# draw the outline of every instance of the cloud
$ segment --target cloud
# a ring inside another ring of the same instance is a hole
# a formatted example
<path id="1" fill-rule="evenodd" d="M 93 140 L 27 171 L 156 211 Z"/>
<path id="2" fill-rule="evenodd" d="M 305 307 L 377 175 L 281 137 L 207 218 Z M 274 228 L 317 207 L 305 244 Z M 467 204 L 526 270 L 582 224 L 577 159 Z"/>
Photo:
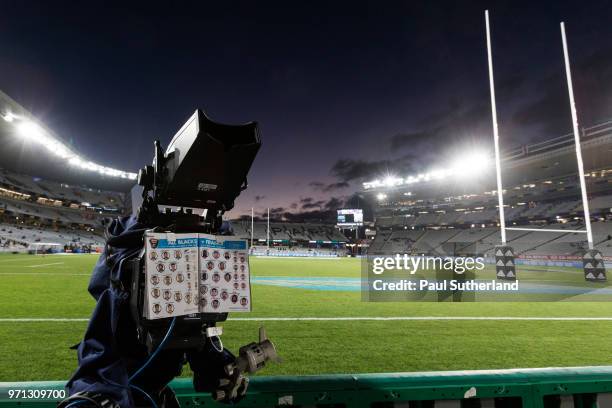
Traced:
<path id="1" fill-rule="evenodd" d="M 340 180 L 338 183 L 334 183 L 334 189 L 348 187 L 348 182 L 359 180 L 368 179 L 384 173 L 401 171 L 406 172 L 415 170 L 414 156 L 411 153 L 395 159 L 389 160 L 374 160 L 352 159 L 340 159 L 335 162 L 330 171 L 332 175 Z"/>
<path id="2" fill-rule="evenodd" d="M 323 200 L 319 200 L 317 201 L 313 201 L 305 203 L 303 203 L 301 208 L 304 209 L 308 210 L 316 208 L 321 208 L 325 205 L 325 201 Z"/>
<path id="3" fill-rule="evenodd" d="M 612 110 L 612 48 L 600 50 L 578 61 L 572 68 L 573 83 L 580 125 L 589 126 L 608 119 Z M 520 125 L 529 125 L 537 128 L 542 136 L 539 140 L 546 139 L 564 134 L 571 130 L 571 115 L 569 105 L 567 85 L 564 71 L 560 71 L 547 77 L 539 83 L 535 98 L 522 106 L 513 116 L 513 121 Z"/>
<path id="4" fill-rule="evenodd" d="M 257 202 L 258 202 L 266 198 L 266 196 L 262 195 L 256 195 L 254 198 L 256 203 Z"/>
<path id="5" fill-rule="evenodd" d="M 328 184 L 322 182 L 314 181 L 308 184 L 314 189 L 322 192 L 327 193 L 343 189 L 350 187 L 349 183 L 345 181 L 341 181 Z"/>

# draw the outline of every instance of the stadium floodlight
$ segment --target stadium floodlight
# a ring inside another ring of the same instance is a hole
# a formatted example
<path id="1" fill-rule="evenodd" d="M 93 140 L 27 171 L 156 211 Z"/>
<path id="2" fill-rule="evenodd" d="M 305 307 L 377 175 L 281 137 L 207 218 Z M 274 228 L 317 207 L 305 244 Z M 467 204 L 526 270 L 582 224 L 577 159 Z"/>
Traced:
<path id="1" fill-rule="evenodd" d="M 30 122 L 20 122 L 16 127 L 19 135 L 26 139 L 31 140 L 40 140 L 43 136 L 43 131 L 39 126 L 34 123 Z"/>
<path id="2" fill-rule="evenodd" d="M 388 175 L 384 180 L 384 185 L 388 187 L 392 187 L 403 184 L 403 179 L 392 175 Z"/>
<path id="3" fill-rule="evenodd" d="M 379 193 L 378 195 L 377 193 L 377 199 L 380 201 L 382 201 L 386 199 L 387 197 L 387 195 L 383 193 Z"/>
<path id="4" fill-rule="evenodd" d="M 35 122 L 17 116 L 9 112 L 2 116 L 4 120 L 10 123 L 14 122 L 15 129 L 18 135 L 29 142 L 33 142 L 43 146 L 53 154 L 66 161 L 70 165 L 86 170 L 96 172 L 102 175 L 127 179 L 132 180 L 136 180 L 137 174 L 107 167 L 100 165 L 82 158 L 59 140 L 54 137 Z"/>
<path id="5" fill-rule="evenodd" d="M 471 153 L 461 154 L 451 167 L 451 172 L 459 177 L 472 176 L 480 174 L 489 166 L 490 162 L 488 155 L 483 152 L 469 152 Z"/>

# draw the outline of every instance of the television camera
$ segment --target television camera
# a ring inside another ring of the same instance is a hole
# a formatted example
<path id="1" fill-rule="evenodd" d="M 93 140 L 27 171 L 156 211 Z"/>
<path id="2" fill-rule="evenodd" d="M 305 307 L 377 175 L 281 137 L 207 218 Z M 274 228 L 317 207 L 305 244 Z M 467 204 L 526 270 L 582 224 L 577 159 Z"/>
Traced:
<path id="1" fill-rule="evenodd" d="M 158 402 L 168 390 L 166 384 L 175 376 L 186 361 L 192 366 L 194 387 L 197 392 L 211 392 L 216 401 L 235 402 L 245 394 L 248 383 L 247 374 L 260 370 L 269 361 L 279 361 L 274 345 L 267 337 L 264 329 L 260 327 L 259 340 L 241 347 L 237 356 L 224 349 L 220 337 L 223 329 L 215 324 L 227 320 L 227 313 L 194 313 L 166 318 L 147 319 L 144 311 L 146 299 L 146 256 L 144 236 L 148 233 L 177 233 L 227 235 L 227 229 L 222 220 L 222 214 L 233 208 L 236 197 L 247 188 L 247 175 L 261 144 L 257 123 L 252 122 L 241 125 L 230 125 L 214 122 L 201 111 L 197 110 L 176 134 L 164 153 L 159 141 L 154 142 L 155 155 L 152 164 L 141 169 L 138 175 L 138 183 L 142 188 L 142 203 L 132 219 L 133 227 L 107 239 L 106 259 L 110 269 L 103 269 L 112 287 L 111 298 L 127 298 L 125 318 L 99 301 L 79 352 L 80 366 L 69 383 L 77 392 L 59 406 L 69 406 L 75 400 L 105 399 L 109 395 L 115 395 L 115 401 L 128 401 L 122 387 L 116 388 L 112 384 L 122 384 L 126 378 L 119 376 L 108 384 L 105 376 L 98 387 L 91 379 L 92 369 L 114 364 L 97 351 L 90 355 L 88 343 L 110 349 L 113 357 L 125 362 L 128 377 L 126 385 L 146 396 L 155 405 L 153 395 L 159 395 Z M 128 327 L 118 333 L 118 338 L 107 340 L 97 328 L 111 324 L 106 327 Z M 162 407 L 178 406 L 175 403 L 167 404 L 161 403 Z M 95 377 L 106 369 L 93 371 Z M 135 361 L 132 355 L 141 355 Z"/>

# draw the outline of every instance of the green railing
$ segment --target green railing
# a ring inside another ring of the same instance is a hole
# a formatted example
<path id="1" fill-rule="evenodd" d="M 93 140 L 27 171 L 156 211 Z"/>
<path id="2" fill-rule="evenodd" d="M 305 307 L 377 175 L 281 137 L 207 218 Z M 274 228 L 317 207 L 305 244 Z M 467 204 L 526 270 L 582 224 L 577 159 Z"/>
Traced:
<path id="1" fill-rule="evenodd" d="M 331 408 L 353 407 L 384 408 L 400 407 L 404 408 L 427 407 L 503 407 L 545 408 L 554 407 L 612 407 L 612 366 L 592 367 L 530 369 L 436 372 L 306 376 L 255 377 L 251 381 L 248 394 L 237 406 L 247 408 L 259 408 L 285 406 Z M 54 407 L 57 401 L 25 399 L 13 400 L 7 398 L 9 389 L 62 389 L 64 382 L 30 382 L 26 383 L 0 383 L 0 408 L 11 407 Z M 177 379 L 172 384 L 182 407 L 219 406 L 207 395 L 195 393 L 189 379 Z"/>

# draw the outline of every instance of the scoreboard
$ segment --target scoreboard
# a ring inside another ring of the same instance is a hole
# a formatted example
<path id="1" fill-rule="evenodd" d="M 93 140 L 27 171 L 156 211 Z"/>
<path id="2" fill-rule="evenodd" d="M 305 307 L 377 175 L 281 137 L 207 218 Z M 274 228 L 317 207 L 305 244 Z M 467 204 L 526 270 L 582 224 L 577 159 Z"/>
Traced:
<path id="1" fill-rule="evenodd" d="M 342 227 L 355 227 L 363 225 L 363 209 L 338 209 L 337 212 L 337 226 Z"/>

